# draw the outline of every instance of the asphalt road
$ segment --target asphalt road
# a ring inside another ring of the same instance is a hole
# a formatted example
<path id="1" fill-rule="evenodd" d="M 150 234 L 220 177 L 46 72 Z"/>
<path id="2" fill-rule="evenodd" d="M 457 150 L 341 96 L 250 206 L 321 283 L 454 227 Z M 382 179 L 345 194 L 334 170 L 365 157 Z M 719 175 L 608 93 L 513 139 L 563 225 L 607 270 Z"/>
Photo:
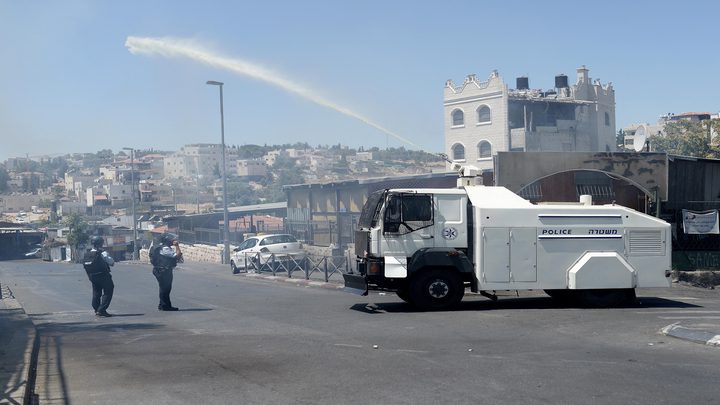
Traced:
<path id="1" fill-rule="evenodd" d="M 547 403 L 552 404 L 643 404 L 716 403 L 720 395 L 720 349 L 663 336 L 658 330 L 675 322 L 715 322 L 720 318 L 719 292 L 679 286 L 670 289 L 640 290 L 641 304 L 624 308 L 588 309 L 558 307 L 545 295 L 522 293 L 523 297 L 505 296 L 497 304 L 478 296 L 468 296 L 457 311 L 419 313 L 391 294 L 361 297 L 337 291 L 257 280 L 233 274 L 223 266 L 185 264 L 176 272 L 172 300 L 181 312 L 157 312 L 157 285 L 147 265 L 117 263 L 114 269 L 115 295 L 109 311 L 117 316 L 97 319 L 90 308 L 90 285 L 80 265 L 25 261 L 0 263 L 0 280 L 9 285 L 36 325 L 41 337 L 36 391 L 42 404 L 421 404 Z"/>

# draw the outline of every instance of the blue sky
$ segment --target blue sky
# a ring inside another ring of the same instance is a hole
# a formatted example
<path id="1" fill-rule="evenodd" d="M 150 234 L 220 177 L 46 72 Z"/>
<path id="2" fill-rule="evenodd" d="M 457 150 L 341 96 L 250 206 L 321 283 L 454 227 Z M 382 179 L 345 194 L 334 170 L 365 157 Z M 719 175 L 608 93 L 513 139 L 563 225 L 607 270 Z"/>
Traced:
<path id="1" fill-rule="evenodd" d="M 343 106 L 431 152 L 443 151 L 443 85 L 448 78 L 460 83 L 468 73 L 483 79 L 495 68 L 512 88 L 517 76 L 529 75 L 531 88 L 552 88 L 555 74 L 566 73 L 574 83 L 578 66 L 587 65 L 591 77 L 615 86 L 618 128 L 634 122 L 655 122 L 663 112 L 720 111 L 719 53 L 714 49 L 720 36 L 715 29 L 720 2 L 607 1 L 601 2 L 555 1 L 241 1 L 24 1 L 0 0 L 0 140 L 0 160 L 16 156 L 86 152 L 127 147 L 176 150 L 186 143 L 220 142 L 218 89 L 204 84 L 208 80 L 224 81 L 225 132 L 227 144 L 273 144 L 307 142 L 314 146 L 340 143 L 354 147 L 389 146 L 415 148 L 371 126 L 262 81 L 190 60 L 131 53 L 125 45 L 128 37 L 176 38 L 191 41 L 209 52 L 257 64 L 333 103 Z"/>

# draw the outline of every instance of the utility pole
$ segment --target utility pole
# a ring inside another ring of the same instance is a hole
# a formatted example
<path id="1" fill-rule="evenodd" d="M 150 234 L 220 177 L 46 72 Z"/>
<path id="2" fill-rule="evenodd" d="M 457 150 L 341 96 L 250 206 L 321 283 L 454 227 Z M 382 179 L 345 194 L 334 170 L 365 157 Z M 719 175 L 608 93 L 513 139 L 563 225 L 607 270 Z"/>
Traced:
<path id="1" fill-rule="evenodd" d="M 137 222 L 136 217 L 135 194 L 134 167 L 134 148 L 122 148 L 125 150 L 130 150 L 131 154 L 131 205 L 133 226 L 133 245 L 132 260 L 137 260 Z"/>
<path id="2" fill-rule="evenodd" d="M 223 98 L 223 83 L 215 81 L 207 81 L 207 85 L 215 85 L 219 87 L 220 101 L 221 134 L 222 169 L 223 197 L 223 236 L 224 250 L 223 259 L 225 264 L 229 263 L 230 259 L 229 236 L 228 206 L 227 201 L 227 187 L 226 164 L 226 152 L 225 148 L 224 125 Z"/>

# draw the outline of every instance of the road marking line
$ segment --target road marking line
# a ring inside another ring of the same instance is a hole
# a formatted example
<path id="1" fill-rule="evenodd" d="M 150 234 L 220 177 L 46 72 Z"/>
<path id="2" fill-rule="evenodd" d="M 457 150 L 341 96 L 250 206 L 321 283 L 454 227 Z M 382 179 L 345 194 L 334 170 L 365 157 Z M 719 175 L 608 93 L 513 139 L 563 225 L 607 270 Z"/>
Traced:
<path id="1" fill-rule="evenodd" d="M 714 313 L 720 314 L 720 311 L 706 310 L 680 310 L 676 311 L 635 311 L 634 314 L 716 314 Z"/>
<path id="2" fill-rule="evenodd" d="M 429 353 L 429 351 L 420 350 L 406 349 L 397 349 L 398 352 L 418 353 Z"/>
<path id="3" fill-rule="evenodd" d="M 345 347 L 362 348 L 364 347 L 362 345 L 358 345 L 346 344 L 337 343 L 333 345 L 336 346 Z"/>
<path id="4" fill-rule="evenodd" d="M 679 317 L 658 317 L 661 319 L 674 320 L 695 319 L 720 319 L 720 316 L 689 316 L 683 317 L 677 316 Z"/>
<path id="5" fill-rule="evenodd" d="M 487 359 L 500 360 L 504 360 L 505 358 L 505 356 L 490 355 L 484 355 L 474 354 L 470 356 L 473 357 Z"/>
<path id="6" fill-rule="evenodd" d="M 131 339 L 125 342 L 125 344 L 129 344 L 144 339 L 148 337 L 154 336 L 157 334 L 145 334 L 143 335 L 142 335 L 133 339 Z"/>

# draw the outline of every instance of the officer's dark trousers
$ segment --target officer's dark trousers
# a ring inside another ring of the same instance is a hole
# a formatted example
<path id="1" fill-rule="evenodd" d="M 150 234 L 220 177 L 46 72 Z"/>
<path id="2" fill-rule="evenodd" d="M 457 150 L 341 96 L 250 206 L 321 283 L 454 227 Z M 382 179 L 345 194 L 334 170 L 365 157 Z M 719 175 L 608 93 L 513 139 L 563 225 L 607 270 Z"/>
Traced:
<path id="1" fill-rule="evenodd" d="M 109 306 L 111 302 L 114 290 L 114 284 L 110 273 L 97 273 L 88 276 L 92 284 L 93 293 L 92 300 L 92 306 L 96 313 L 99 312 L 105 312 Z"/>
<path id="2" fill-rule="evenodd" d="M 170 293 L 172 288 L 173 274 L 173 270 L 169 269 L 153 268 L 153 274 L 156 278 L 158 282 L 159 288 L 159 302 L 158 309 L 166 309 L 172 307 L 170 297 Z"/>

